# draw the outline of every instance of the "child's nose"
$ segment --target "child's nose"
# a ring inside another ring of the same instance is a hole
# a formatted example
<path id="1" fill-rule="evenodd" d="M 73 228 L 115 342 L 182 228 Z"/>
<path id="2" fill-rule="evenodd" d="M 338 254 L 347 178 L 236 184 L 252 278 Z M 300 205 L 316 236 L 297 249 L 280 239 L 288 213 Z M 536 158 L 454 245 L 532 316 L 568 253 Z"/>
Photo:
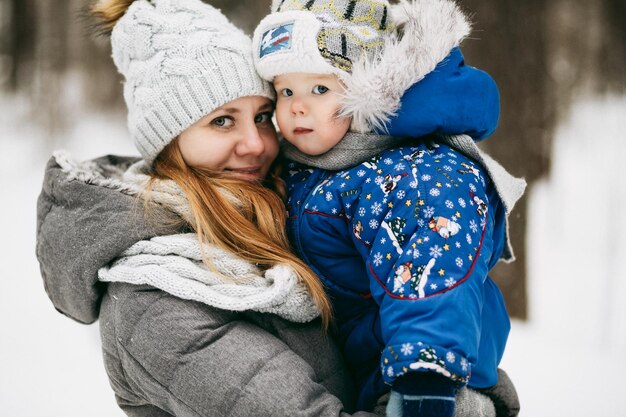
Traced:
<path id="1" fill-rule="evenodd" d="M 291 107 L 291 111 L 293 115 L 305 115 L 307 111 L 307 107 L 305 102 L 301 99 L 297 98 L 292 100 Z"/>

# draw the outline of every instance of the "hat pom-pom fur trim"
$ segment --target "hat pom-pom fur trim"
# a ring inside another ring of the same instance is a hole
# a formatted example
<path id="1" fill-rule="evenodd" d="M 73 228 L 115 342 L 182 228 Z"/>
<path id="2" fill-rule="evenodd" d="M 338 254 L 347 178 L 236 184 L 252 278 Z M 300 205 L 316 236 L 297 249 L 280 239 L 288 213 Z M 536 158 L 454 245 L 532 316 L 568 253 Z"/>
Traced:
<path id="1" fill-rule="evenodd" d="M 342 103 L 342 116 L 352 116 L 352 130 L 359 132 L 384 131 L 391 117 L 395 115 L 400 106 L 400 100 L 405 91 L 414 84 L 421 80 L 437 66 L 470 32 L 470 24 L 467 18 L 457 5 L 451 0 L 403 0 L 398 4 L 389 7 L 394 24 L 401 32 L 387 40 L 381 55 L 374 62 L 360 61 L 353 66 L 352 75 L 343 80 L 346 85 L 346 91 Z"/>

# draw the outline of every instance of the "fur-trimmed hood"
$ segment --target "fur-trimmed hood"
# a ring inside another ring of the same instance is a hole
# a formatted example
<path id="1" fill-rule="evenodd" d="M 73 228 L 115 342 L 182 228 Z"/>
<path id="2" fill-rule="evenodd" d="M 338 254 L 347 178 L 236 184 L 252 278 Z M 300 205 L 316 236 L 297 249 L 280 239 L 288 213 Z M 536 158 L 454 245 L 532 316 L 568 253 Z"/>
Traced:
<path id="1" fill-rule="evenodd" d="M 392 20 L 396 26 L 396 35 L 387 40 L 379 59 L 375 62 L 361 61 L 354 65 L 351 77 L 346 80 L 346 92 L 343 102 L 343 114 L 353 118 L 353 130 L 360 132 L 369 132 L 373 130 L 384 131 L 386 123 L 399 110 L 401 97 L 407 89 L 433 71 L 470 32 L 470 22 L 453 0 L 403 0 L 398 4 L 390 6 Z"/>
<path id="2" fill-rule="evenodd" d="M 100 303 L 106 289 L 105 284 L 98 281 L 98 270 L 109 263 L 136 242 L 158 236 L 174 234 L 185 231 L 179 216 L 161 206 L 155 206 L 151 212 L 151 218 L 146 217 L 143 204 L 137 197 L 139 190 L 136 186 L 123 181 L 123 174 L 138 158 L 107 156 L 81 163 L 72 160 L 68 153 L 57 152 L 49 161 L 46 167 L 42 190 L 37 203 L 37 235 L 36 252 L 46 292 L 57 310 L 75 320 L 87 324 L 96 321 L 99 315 Z"/>

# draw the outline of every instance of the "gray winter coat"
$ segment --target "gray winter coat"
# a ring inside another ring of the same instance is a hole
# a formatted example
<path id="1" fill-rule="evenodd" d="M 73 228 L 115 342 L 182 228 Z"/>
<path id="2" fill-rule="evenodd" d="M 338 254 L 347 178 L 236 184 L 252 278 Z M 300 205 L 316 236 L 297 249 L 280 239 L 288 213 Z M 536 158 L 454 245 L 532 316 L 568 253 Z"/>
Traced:
<path id="1" fill-rule="evenodd" d="M 202 303 L 181 299 L 153 287 L 118 283 L 105 284 L 97 281 L 97 271 L 139 240 L 185 231 L 176 215 L 160 207 L 153 207 L 151 217 L 159 218 L 158 225 L 144 217 L 144 207 L 130 191 L 116 181 L 113 174 L 125 170 L 136 159 L 107 156 L 93 161 L 77 171 L 63 170 L 54 157 L 48 163 L 42 191 L 38 201 L 37 253 L 46 290 L 55 307 L 62 313 L 81 323 L 92 323 L 99 318 L 105 366 L 119 405 L 130 416 L 259 416 L 348 416 L 353 398 L 351 384 L 340 353 L 331 338 L 321 333 L 319 320 L 306 324 L 290 323 L 273 315 L 248 312 L 241 313 L 219 310 Z M 374 416 L 360 411 L 359 417 Z M 100 179 L 93 182 L 92 173 Z"/>

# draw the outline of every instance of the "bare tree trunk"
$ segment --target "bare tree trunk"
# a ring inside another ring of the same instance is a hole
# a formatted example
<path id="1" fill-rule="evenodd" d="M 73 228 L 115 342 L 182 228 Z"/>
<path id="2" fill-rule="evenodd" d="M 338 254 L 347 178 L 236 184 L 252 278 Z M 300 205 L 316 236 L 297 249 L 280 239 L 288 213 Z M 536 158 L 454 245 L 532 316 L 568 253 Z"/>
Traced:
<path id="1" fill-rule="evenodd" d="M 601 64 L 601 72 L 600 77 L 605 80 L 604 86 L 604 90 L 622 94 L 626 93 L 626 2 L 623 0 L 605 0 L 600 23 L 606 22 L 605 28 L 606 34 L 605 39 L 599 52 L 599 56 L 602 57 Z"/>
<path id="2" fill-rule="evenodd" d="M 14 61 L 14 15 L 13 0 L 0 0 L 0 89 L 14 89 L 13 71 Z"/>
<path id="3" fill-rule="evenodd" d="M 68 27 L 68 65 L 77 76 L 76 82 L 80 83 L 82 94 L 81 99 L 83 107 L 94 110 L 107 109 L 119 109 L 121 112 L 124 108 L 122 89 L 123 78 L 117 71 L 111 57 L 111 50 L 110 37 L 96 34 L 94 29 L 95 19 L 89 15 L 85 0 L 70 0 L 71 23 Z"/>
<path id="4" fill-rule="evenodd" d="M 59 105 L 62 101 L 62 80 L 66 67 L 66 55 L 67 49 L 66 40 L 68 21 L 68 0 L 58 0 L 54 2 L 30 0 L 13 0 L 14 31 L 12 40 L 13 72 L 10 79 L 15 88 L 26 92 L 30 97 L 33 107 L 33 116 L 36 121 L 51 132 L 60 131 L 65 125 L 65 113 L 63 107 Z"/>
<path id="5" fill-rule="evenodd" d="M 34 16 L 35 6 L 35 0 L 8 0 L 12 4 L 13 26 L 12 24 L 13 34 L 11 38 L 10 52 L 12 56 L 12 71 L 10 77 L 10 84 L 12 88 L 17 90 L 24 89 L 32 78 L 34 57 L 34 47 L 38 32 L 36 25 Z"/>
<path id="6" fill-rule="evenodd" d="M 524 176 L 531 187 L 535 181 L 545 175 L 549 169 L 549 156 L 555 123 L 555 113 L 552 83 L 546 75 L 548 71 L 548 59 L 546 51 L 547 34 L 545 21 L 547 2 L 535 0 L 520 1 L 514 0 L 467 0 L 463 3 L 472 12 L 474 23 L 473 38 L 465 42 L 464 49 L 468 63 L 486 70 L 492 75 L 500 87 L 502 111 L 498 130 L 493 137 L 484 142 L 484 146 L 489 152 L 515 175 Z M 499 264 L 492 273 L 504 293 L 511 316 L 522 318 L 527 318 L 526 269 L 526 201 L 524 197 L 518 204 L 511 219 L 511 237 L 517 259 L 513 264 Z"/>
<path id="7" fill-rule="evenodd" d="M 32 100 L 35 105 L 35 115 L 52 134 L 63 130 L 67 125 L 67 111 L 64 98 L 65 87 L 64 82 L 64 75 L 67 68 L 67 31 L 69 20 L 69 0 L 56 0 L 55 2 L 45 1 L 37 1 L 36 6 L 36 19 L 37 25 L 40 30 L 35 47 L 34 73 L 30 89 Z"/>

